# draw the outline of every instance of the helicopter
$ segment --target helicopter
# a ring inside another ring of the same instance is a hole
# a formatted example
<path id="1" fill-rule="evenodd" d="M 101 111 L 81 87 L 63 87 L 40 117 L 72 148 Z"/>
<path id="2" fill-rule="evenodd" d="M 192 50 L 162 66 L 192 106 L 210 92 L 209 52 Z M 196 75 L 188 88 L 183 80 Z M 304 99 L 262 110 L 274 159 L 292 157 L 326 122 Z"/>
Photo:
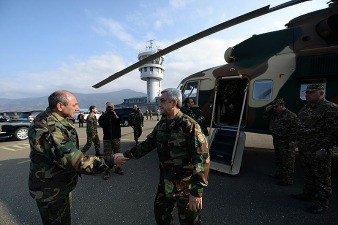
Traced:
<path id="1" fill-rule="evenodd" d="M 209 135 L 208 139 L 211 162 L 211 169 L 236 176 L 240 170 L 243 152 L 245 146 L 246 132 L 269 134 L 268 122 L 263 120 L 262 116 L 266 107 L 276 99 L 283 98 L 289 110 L 296 112 L 305 104 L 305 90 L 308 85 L 318 83 L 323 84 L 325 88 L 325 99 L 338 104 L 338 7 L 338 0 L 330 0 L 327 8 L 314 11 L 297 17 L 287 22 L 286 29 L 255 35 L 228 49 L 225 51 L 224 58 L 227 64 L 216 66 L 193 74 L 183 79 L 178 87 L 182 92 L 183 98 L 192 97 L 202 111 L 209 126 Z M 266 6 L 222 23 L 189 37 L 149 56 L 96 84 L 92 87 L 98 88 L 127 73 L 157 58 L 211 34 L 249 20 L 308 0 L 293 0 L 271 8 Z"/>

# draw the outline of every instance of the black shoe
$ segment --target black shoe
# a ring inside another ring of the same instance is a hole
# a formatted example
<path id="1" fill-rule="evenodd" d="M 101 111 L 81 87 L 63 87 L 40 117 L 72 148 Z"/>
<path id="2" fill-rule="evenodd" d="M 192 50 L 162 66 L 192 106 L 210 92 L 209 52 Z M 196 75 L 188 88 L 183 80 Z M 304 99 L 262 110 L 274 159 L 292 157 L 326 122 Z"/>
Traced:
<path id="1" fill-rule="evenodd" d="M 291 194 L 291 197 L 298 200 L 309 201 L 311 201 L 311 199 L 307 196 L 302 193 L 300 194 Z"/>
<path id="2" fill-rule="evenodd" d="M 279 181 L 275 183 L 277 184 L 275 185 L 284 186 L 289 186 L 293 184 L 291 182 Z"/>
<path id="3" fill-rule="evenodd" d="M 322 207 L 317 205 L 314 205 L 310 207 L 309 206 L 308 210 L 310 213 L 317 214 L 321 214 L 327 211 L 327 208 Z"/>
<path id="4" fill-rule="evenodd" d="M 104 155 L 99 152 L 96 152 L 95 156 L 100 157 Z"/>
<path id="5" fill-rule="evenodd" d="M 109 170 L 106 170 L 103 175 L 103 179 L 106 180 L 108 180 L 110 178 L 111 174 Z"/>
<path id="6" fill-rule="evenodd" d="M 120 175 L 124 175 L 124 173 L 122 169 L 120 168 L 115 168 L 115 173 Z"/>

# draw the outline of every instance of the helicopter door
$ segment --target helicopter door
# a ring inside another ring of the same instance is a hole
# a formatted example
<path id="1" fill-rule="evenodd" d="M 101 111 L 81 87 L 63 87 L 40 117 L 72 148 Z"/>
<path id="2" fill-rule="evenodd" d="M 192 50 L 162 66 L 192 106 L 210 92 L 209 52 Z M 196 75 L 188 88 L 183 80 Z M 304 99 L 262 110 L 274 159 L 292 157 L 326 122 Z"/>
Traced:
<path id="1" fill-rule="evenodd" d="M 211 159 L 210 167 L 215 170 L 229 174 L 234 175 L 238 174 L 240 170 L 243 152 L 245 145 L 246 134 L 241 130 L 244 121 L 243 116 L 245 113 L 245 109 L 247 94 L 247 87 L 248 83 L 246 79 L 241 79 L 241 76 L 231 77 L 232 80 L 228 80 L 229 78 L 224 82 L 224 78 L 219 82 L 215 90 L 214 103 L 211 124 L 212 130 L 209 139 L 210 146 L 209 151 Z M 242 97 L 236 103 L 236 117 L 232 118 L 226 117 L 222 117 L 220 114 L 224 105 L 224 92 L 230 93 L 229 89 L 224 89 L 224 83 L 236 86 L 234 95 Z"/>

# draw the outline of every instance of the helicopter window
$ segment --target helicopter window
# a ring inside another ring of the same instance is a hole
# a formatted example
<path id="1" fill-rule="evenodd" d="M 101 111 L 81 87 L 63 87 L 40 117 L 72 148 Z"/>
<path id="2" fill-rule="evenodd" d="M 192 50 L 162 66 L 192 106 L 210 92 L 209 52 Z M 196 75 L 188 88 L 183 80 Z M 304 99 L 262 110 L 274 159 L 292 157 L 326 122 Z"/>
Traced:
<path id="1" fill-rule="evenodd" d="M 147 67 L 144 67 L 144 72 L 147 72 Z"/>
<path id="2" fill-rule="evenodd" d="M 195 102 L 197 102 L 198 83 L 198 81 L 189 81 L 191 82 L 187 82 L 182 92 L 183 98 L 184 99 L 188 97 L 190 97 L 194 98 Z"/>
<path id="3" fill-rule="evenodd" d="M 302 81 L 300 89 L 300 99 L 305 100 L 306 100 L 305 93 L 305 91 L 306 89 L 309 84 L 322 84 L 324 87 L 324 94 L 325 96 L 326 88 L 326 84 L 325 80 L 313 80 L 309 81 L 309 80 L 307 81 Z"/>
<path id="4" fill-rule="evenodd" d="M 253 98 L 256 100 L 267 100 L 271 99 L 272 93 L 273 81 L 271 80 L 258 80 L 254 82 L 253 89 Z"/>

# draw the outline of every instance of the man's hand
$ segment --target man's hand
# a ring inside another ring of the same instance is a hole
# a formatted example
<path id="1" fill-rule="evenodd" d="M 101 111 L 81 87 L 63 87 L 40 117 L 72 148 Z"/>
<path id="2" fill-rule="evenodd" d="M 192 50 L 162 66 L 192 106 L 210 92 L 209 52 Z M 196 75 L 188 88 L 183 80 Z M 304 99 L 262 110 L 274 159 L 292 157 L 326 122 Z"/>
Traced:
<path id="1" fill-rule="evenodd" d="M 196 197 L 190 194 L 189 197 L 189 209 L 192 211 L 198 212 L 197 211 L 202 209 L 202 197 Z"/>
<path id="2" fill-rule="evenodd" d="M 129 160 L 129 158 L 123 156 L 123 153 L 117 153 L 113 155 L 114 157 L 114 165 L 115 167 L 119 167 L 125 163 L 125 162 Z"/>

